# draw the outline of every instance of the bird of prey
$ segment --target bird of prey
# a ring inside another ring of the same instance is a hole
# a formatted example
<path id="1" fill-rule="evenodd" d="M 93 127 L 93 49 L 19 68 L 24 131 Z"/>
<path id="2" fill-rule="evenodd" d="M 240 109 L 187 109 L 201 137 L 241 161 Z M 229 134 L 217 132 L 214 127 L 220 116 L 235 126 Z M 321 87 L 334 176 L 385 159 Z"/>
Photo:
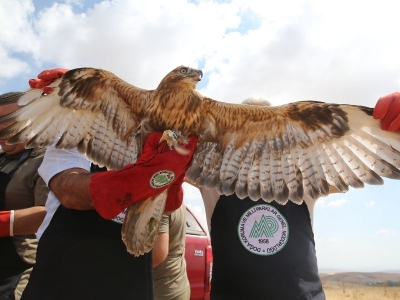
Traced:
<path id="1" fill-rule="evenodd" d="M 333 189 L 344 193 L 351 187 L 359 188 L 367 184 L 383 184 L 383 177 L 400 179 L 400 142 L 398 133 L 381 131 L 379 121 L 372 118 L 373 109 L 368 107 L 312 101 L 301 101 L 279 106 L 265 107 L 216 101 L 201 94 L 195 88 L 203 75 L 202 71 L 184 66 L 179 66 L 167 74 L 155 89 L 147 90 L 129 84 L 109 71 L 91 68 L 82 68 L 70 70 L 49 85 L 54 90 L 49 94 L 43 94 L 43 90 L 30 89 L 14 97 L 5 97 L 0 100 L 0 105 L 16 102 L 21 106 L 19 110 L 1 118 L 0 124 L 14 122 L 0 132 L 0 138 L 8 137 L 8 143 L 26 142 L 26 147 L 45 147 L 57 141 L 56 148 L 76 148 L 96 163 L 114 170 L 137 160 L 144 138 L 153 131 L 173 130 L 186 137 L 192 134 L 198 135 L 198 144 L 190 167 L 186 174 L 187 181 L 199 187 L 217 188 L 221 193 L 227 195 L 235 193 L 241 198 L 248 196 L 254 200 L 263 199 L 267 202 L 276 201 L 281 204 L 291 201 L 300 204 L 306 195 L 315 200 L 328 194 Z M 166 197 L 159 195 L 160 200 L 150 201 L 129 207 L 122 231 L 123 238 L 129 252 L 136 256 L 149 251 L 153 246 Z"/>

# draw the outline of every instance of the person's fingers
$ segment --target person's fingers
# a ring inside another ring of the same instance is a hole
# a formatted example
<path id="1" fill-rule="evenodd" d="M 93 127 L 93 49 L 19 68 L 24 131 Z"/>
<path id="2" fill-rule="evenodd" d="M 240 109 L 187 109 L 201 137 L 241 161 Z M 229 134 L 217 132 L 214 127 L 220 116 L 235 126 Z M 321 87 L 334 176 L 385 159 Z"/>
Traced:
<path id="1" fill-rule="evenodd" d="M 39 79 L 48 80 L 52 81 L 53 80 L 62 77 L 68 70 L 69 69 L 59 68 L 53 68 L 55 69 L 46 70 L 42 71 L 38 76 Z"/>
<path id="2" fill-rule="evenodd" d="M 390 104 L 386 109 L 385 107 L 386 111 L 385 116 L 381 117 L 381 127 L 383 130 L 387 130 L 396 131 L 397 129 L 392 129 L 396 127 L 396 123 L 398 128 L 398 120 L 400 113 L 400 96 L 399 98 L 395 97 L 392 97 L 389 102 L 390 102 Z"/>
<path id="3" fill-rule="evenodd" d="M 379 98 L 376 104 L 374 109 L 373 114 L 374 119 L 382 119 L 386 114 L 389 108 L 389 107 L 394 99 L 393 94 L 392 94 Z"/>
<path id="4" fill-rule="evenodd" d="M 389 130 L 392 131 L 396 131 L 400 130 L 400 114 L 398 114 L 398 116 L 393 120 L 389 126 Z"/>

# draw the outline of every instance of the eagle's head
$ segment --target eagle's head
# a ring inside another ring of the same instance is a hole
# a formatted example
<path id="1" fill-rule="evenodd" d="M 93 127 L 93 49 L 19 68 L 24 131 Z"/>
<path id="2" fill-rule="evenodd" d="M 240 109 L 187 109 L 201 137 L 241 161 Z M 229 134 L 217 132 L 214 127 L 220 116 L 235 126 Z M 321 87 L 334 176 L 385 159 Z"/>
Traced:
<path id="1" fill-rule="evenodd" d="M 196 89 L 197 83 L 202 79 L 203 75 L 202 71 L 192 68 L 184 66 L 179 66 L 167 74 L 163 79 L 157 88 L 164 88 L 167 86 L 172 86 L 177 87 L 180 89 Z"/>
<path id="2" fill-rule="evenodd" d="M 196 89 L 197 84 L 201 79 L 203 74 L 201 70 L 181 66 L 176 68 L 167 74 L 154 92 L 152 100 L 146 112 L 149 128 L 149 132 L 153 131 L 176 130 L 181 132 L 184 137 L 198 132 L 202 119 L 201 109 L 202 105 L 202 97 Z"/>

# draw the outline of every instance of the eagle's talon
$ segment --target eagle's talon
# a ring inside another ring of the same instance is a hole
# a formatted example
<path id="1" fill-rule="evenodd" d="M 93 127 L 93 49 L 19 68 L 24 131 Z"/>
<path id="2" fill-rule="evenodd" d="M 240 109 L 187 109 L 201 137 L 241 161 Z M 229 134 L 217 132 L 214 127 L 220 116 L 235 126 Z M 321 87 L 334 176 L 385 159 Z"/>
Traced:
<path id="1" fill-rule="evenodd" d="M 188 150 L 181 146 L 180 144 L 187 144 L 187 139 L 183 136 L 182 136 L 180 131 L 176 130 L 165 130 L 162 135 L 159 142 L 160 144 L 162 141 L 166 141 L 169 148 L 171 150 L 174 148 L 177 152 L 183 155 L 187 155 L 189 153 Z"/>
<path id="2" fill-rule="evenodd" d="M 172 149 L 173 148 L 171 147 L 176 145 L 183 140 L 183 136 L 182 136 L 180 131 L 174 130 L 165 130 L 162 135 L 159 142 L 160 144 L 162 141 L 166 141 L 168 146 Z"/>

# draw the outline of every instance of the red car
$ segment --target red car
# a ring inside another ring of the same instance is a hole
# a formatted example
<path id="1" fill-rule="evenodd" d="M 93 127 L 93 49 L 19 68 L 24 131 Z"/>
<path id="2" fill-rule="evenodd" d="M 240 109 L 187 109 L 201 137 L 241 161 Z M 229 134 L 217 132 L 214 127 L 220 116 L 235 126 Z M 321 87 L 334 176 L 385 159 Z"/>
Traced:
<path id="1" fill-rule="evenodd" d="M 213 262 L 210 238 L 208 232 L 201 224 L 191 210 L 187 207 L 186 224 L 186 244 L 185 257 L 186 261 L 188 278 L 190 283 L 191 291 L 191 300 L 206 300 L 210 299 L 212 263 Z"/>

